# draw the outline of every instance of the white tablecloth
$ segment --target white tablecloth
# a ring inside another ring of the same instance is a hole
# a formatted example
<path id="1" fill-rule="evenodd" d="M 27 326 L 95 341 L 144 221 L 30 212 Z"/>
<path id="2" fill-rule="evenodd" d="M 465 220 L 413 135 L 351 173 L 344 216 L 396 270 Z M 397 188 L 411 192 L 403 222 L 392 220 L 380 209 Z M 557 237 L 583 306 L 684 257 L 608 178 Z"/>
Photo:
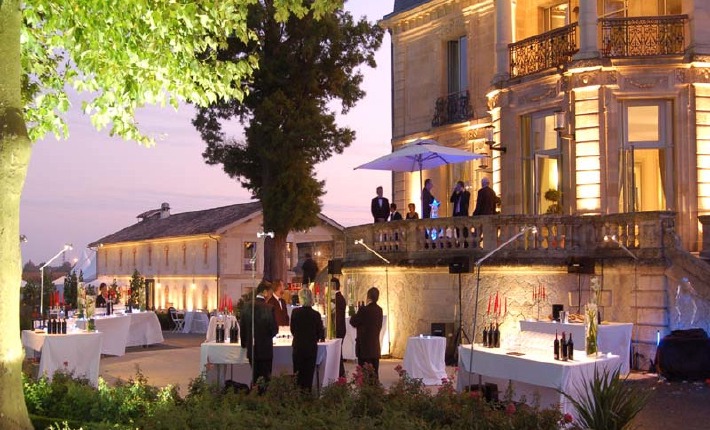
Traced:
<path id="1" fill-rule="evenodd" d="M 350 325 L 350 317 L 346 317 L 346 335 L 343 341 L 343 358 L 347 360 L 355 360 L 357 359 L 355 346 L 357 330 Z M 388 352 L 388 337 L 389 335 L 387 321 L 387 315 L 383 315 L 383 322 L 380 334 L 381 354 L 385 356 Z"/>
<path id="2" fill-rule="evenodd" d="M 630 353 L 633 324 L 629 323 L 605 323 L 598 326 L 598 346 L 601 353 L 611 352 L 612 354 L 617 355 L 621 358 L 621 374 L 624 375 L 628 374 L 630 370 Z M 584 324 L 528 321 L 520 321 L 520 326 L 521 332 L 530 332 L 545 333 L 554 335 L 556 330 L 561 337 L 562 332 L 572 333 L 576 349 L 584 350 L 585 330 Z"/>
<path id="3" fill-rule="evenodd" d="M 26 349 L 41 353 L 39 375 L 45 375 L 51 380 L 56 371 L 64 371 L 72 374 L 77 377 L 87 378 L 94 387 L 98 385 L 99 366 L 102 342 L 102 334 L 97 332 L 90 333 L 79 331 L 61 335 L 55 335 L 39 334 L 29 330 L 23 330 L 21 336 L 22 342 Z"/>
<path id="4" fill-rule="evenodd" d="M 408 337 L 403 363 L 403 367 L 409 376 L 416 379 L 421 379 L 425 385 L 441 385 L 442 379 L 447 377 L 445 369 L 445 360 L 446 338 L 438 336 Z"/>
<path id="5" fill-rule="evenodd" d="M 200 311 L 187 311 L 184 315 L 184 324 L 182 332 L 185 333 L 206 333 L 209 323 L 209 317 L 204 312 Z"/>
<path id="6" fill-rule="evenodd" d="M 562 413 L 569 413 L 576 417 L 576 413 L 572 405 L 558 390 L 579 398 L 580 389 L 584 390 L 586 383 L 593 378 L 595 367 L 600 372 L 607 368 L 612 373 L 620 364 L 620 357 L 615 355 L 605 355 L 597 359 L 576 356 L 574 361 L 560 361 L 554 360 L 551 347 L 549 354 L 538 351 L 520 356 L 508 355 L 508 350 L 501 348 L 485 348 L 478 344 L 472 350 L 470 345 L 459 345 L 459 367 L 457 385 L 459 391 L 472 384 L 479 384 L 479 374 L 483 382 L 497 383 L 501 399 L 510 381 L 513 386 L 515 401 L 524 395 L 529 402 L 539 395 L 540 407 L 556 407 L 560 404 Z"/>
<path id="7" fill-rule="evenodd" d="M 218 378 L 221 384 L 226 377 L 249 385 L 251 381 L 251 371 L 246 354 L 246 349 L 237 344 L 206 342 L 201 345 L 201 358 L 200 369 L 207 372 L 208 379 L 213 380 Z M 339 376 L 339 364 L 341 343 L 339 338 L 318 343 L 318 354 L 316 360 L 317 369 L 314 378 L 314 386 L 318 381 L 321 386 L 325 386 L 337 380 Z M 275 342 L 274 347 L 274 355 L 272 369 L 272 375 L 293 374 L 291 340 Z M 228 369 L 226 365 L 232 365 Z"/>
<path id="8" fill-rule="evenodd" d="M 164 342 L 164 340 L 159 321 L 156 314 L 150 311 L 142 312 L 133 311 L 133 313 L 125 314 L 114 314 L 110 316 L 98 316 L 94 318 L 96 330 L 105 334 L 102 349 L 102 354 L 121 356 L 125 355 L 125 348 L 132 346 L 141 346 Z M 77 320 L 76 325 L 78 328 L 85 329 L 87 320 Z"/>
<path id="9" fill-rule="evenodd" d="M 206 342 L 214 342 L 216 339 L 216 328 L 217 322 L 220 317 L 212 316 L 210 318 L 208 328 L 206 334 Z M 232 315 L 222 316 L 221 318 L 225 325 L 225 341 L 229 343 L 229 330 L 232 325 L 235 324 L 239 327 L 236 317 Z"/>

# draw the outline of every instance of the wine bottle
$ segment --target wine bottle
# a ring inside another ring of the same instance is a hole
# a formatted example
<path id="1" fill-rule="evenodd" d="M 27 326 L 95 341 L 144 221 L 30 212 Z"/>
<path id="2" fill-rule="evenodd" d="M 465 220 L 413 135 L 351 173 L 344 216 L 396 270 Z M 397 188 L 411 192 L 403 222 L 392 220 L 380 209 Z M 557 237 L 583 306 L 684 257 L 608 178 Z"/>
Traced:
<path id="1" fill-rule="evenodd" d="M 565 337 L 565 332 L 562 332 L 562 339 L 560 342 L 560 357 L 563 361 L 567 361 L 567 340 Z"/>
<path id="2" fill-rule="evenodd" d="M 568 360 L 573 360 L 573 355 L 574 345 L 572 337 L 572 333 L 570 332 L 567 343 L 567 347 L 568 353 L 567 352 Z"/>
<path id="3" fill-rule="evenodd" d="M 66 319 L 63 319 L 61 322 L 61 332 L 62 334 L 66 334 L 67 332 L 67 326 Z"/>
<path id="4" fill-rule="evenodd" d="M 560 358 L 560 344 L 557 331 L 556 331 L 555 335 L 554 346 L 553 345 L 554 351 L 554 358 L 555 360 L 559 360 Z"/>
<path id="5" fill-rule="evenodd" d="M 496 325 L 494 333 L 494 345 L 492 345 L 496 348 L 500 348 L 500 334 L 499 325 L 497 322 Z"/>
<path id="6" fill-rule="evenodd" d="M 224 336 L 223 331 L 224 329 L 221 323 L 220 322 L 217 326 L 216 338 L 218 343 L 223 343 L 224 341 L 223 335 Z"/>
<path id="7" fill-rule="evenodd" d="M 489 348 L 493 348 L 495 344 L 494 335 L 493 323 L 491 323 L 489 328 L 488 335 L 488 346 Z"/>
<path id="8" fill-rule="evenodd" d="M 486 326 L 484 326 L 482 337 L 483 337 L 483 345 L 484 347 L 488 347 L 488 331 Z"/>

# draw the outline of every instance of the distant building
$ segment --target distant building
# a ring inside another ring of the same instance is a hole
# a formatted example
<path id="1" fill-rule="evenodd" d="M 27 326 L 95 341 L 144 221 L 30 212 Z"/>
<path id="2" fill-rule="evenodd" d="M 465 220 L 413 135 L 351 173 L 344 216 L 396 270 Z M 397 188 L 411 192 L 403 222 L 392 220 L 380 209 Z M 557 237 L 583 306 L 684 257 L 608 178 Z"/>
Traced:
<path id="1" fill-rule="evenodd" d="M 258 238 L 256 234 L 262 230 L 262 209 L 259 201 L 191 212 L 171 214 L 169 204 L 163 203 L 160 209 L 151 210 L 138 215 L 139 222 L 93 242 L 89 246 L 96 249 L 96 268 L 99 279 L 111 280 L 115 278 L 120 285 L 127 285 L 135 269 L 144 277 L 149 288 L 149 306 L 157 308 L 215 309 L 218 298 L 225 294 L 235 301 L 263 277 L 263 238 Z M 286 266 L 292 269 L 298 266 L 299 256 L 309 252 L 318 258 L 319 268 L 327 267 L 327 259 L 343 255 L 343 226 L 320 214 L 321 223 L 305 232 L 292 232 L 287 239 Z M 288 277 L 295 277 L 296 273 L 291 271 Z"/>

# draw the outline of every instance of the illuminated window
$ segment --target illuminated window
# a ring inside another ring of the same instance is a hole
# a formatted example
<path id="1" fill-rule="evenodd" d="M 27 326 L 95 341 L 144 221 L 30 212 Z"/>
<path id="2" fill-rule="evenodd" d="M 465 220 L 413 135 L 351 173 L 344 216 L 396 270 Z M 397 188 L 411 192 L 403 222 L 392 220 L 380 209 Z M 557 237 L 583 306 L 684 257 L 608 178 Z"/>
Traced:
<path id="1" fill-rule="evenodd" d="M 243 268 L 245 272 L 248 271 L 255 270 L 256 260 L 256 254 L 257 246 L 256 242 L 243 242 Z"/>
<path id="2" fill-rule="evenodd" d="M 209 244 L 208 242 L 204 242 L 203 245 L 203 264 L 206 265 L 208 264 L 208 254 Z"/>
<path id="3" fill-rule="evenodd" d="M 522 120 L 523 140 L 523 150 L 526 155 L 523 165 L 524 173 L 524 185 L 525 211 L 530 214 L 561 213 L 562 207 L 561 190 L 561 152 L 557 133 L 554 129 L 554 114 L 550 111 L 545 111 L 524 116 Z"/>
<path id="4" fill-rule="evenodd" d="M 168 266 L 169 264 L 169 247 L 166 245 L 164 248 L 164 262 L 165 266 Z"/>
<path id="5" fill-rule="evenodd" d="M 186 244 L 183 243 L 182 246 L 182 257 L 183 267 L 186 267 L 187 263 L 186 262 L 186 251 L 187 247 Z"/>
<path id="6" fill-rule="evenodd" d="M 151 267 L 152 265 L 152 247 L 149 246 L 148 249 L 148 266 Z"/>

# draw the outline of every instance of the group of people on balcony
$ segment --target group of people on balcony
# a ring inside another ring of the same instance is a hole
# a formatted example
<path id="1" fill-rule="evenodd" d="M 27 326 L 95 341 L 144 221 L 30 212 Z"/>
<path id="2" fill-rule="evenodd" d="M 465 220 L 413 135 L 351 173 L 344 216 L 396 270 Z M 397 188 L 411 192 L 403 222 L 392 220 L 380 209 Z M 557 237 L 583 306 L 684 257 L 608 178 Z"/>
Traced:
<path id="1" fill-rule="evenodd" d="M 402 220 L 403 218 L 395 203 L 389 203 L 388 199 L 383 196 L 383 186 L 378 186 L 376 190 L 377 196 L 371 201 L 371 212 L 375 223 Z M 481 187 L 478 191 L 475 208 L 471 216 L 497 214 L 498 197 L 495 192 L 490 186 L 490 180 L 485 176 L 481 181 Z M 452 216 L 456 217 L 463 216 L 469 216 L 470 194 L 467 190 L 463 181 L 458 181 L 455 185 L 450 198 L 453 208 Z M 439 205 L 432 193 L 433 183 L 431 179 L 426 179 L 422 191 L 423 219 L 432 218 L 432 207 Z M 405 219 L 418 219 L 419 217 L 414 203 L 409 203 Z"/>

